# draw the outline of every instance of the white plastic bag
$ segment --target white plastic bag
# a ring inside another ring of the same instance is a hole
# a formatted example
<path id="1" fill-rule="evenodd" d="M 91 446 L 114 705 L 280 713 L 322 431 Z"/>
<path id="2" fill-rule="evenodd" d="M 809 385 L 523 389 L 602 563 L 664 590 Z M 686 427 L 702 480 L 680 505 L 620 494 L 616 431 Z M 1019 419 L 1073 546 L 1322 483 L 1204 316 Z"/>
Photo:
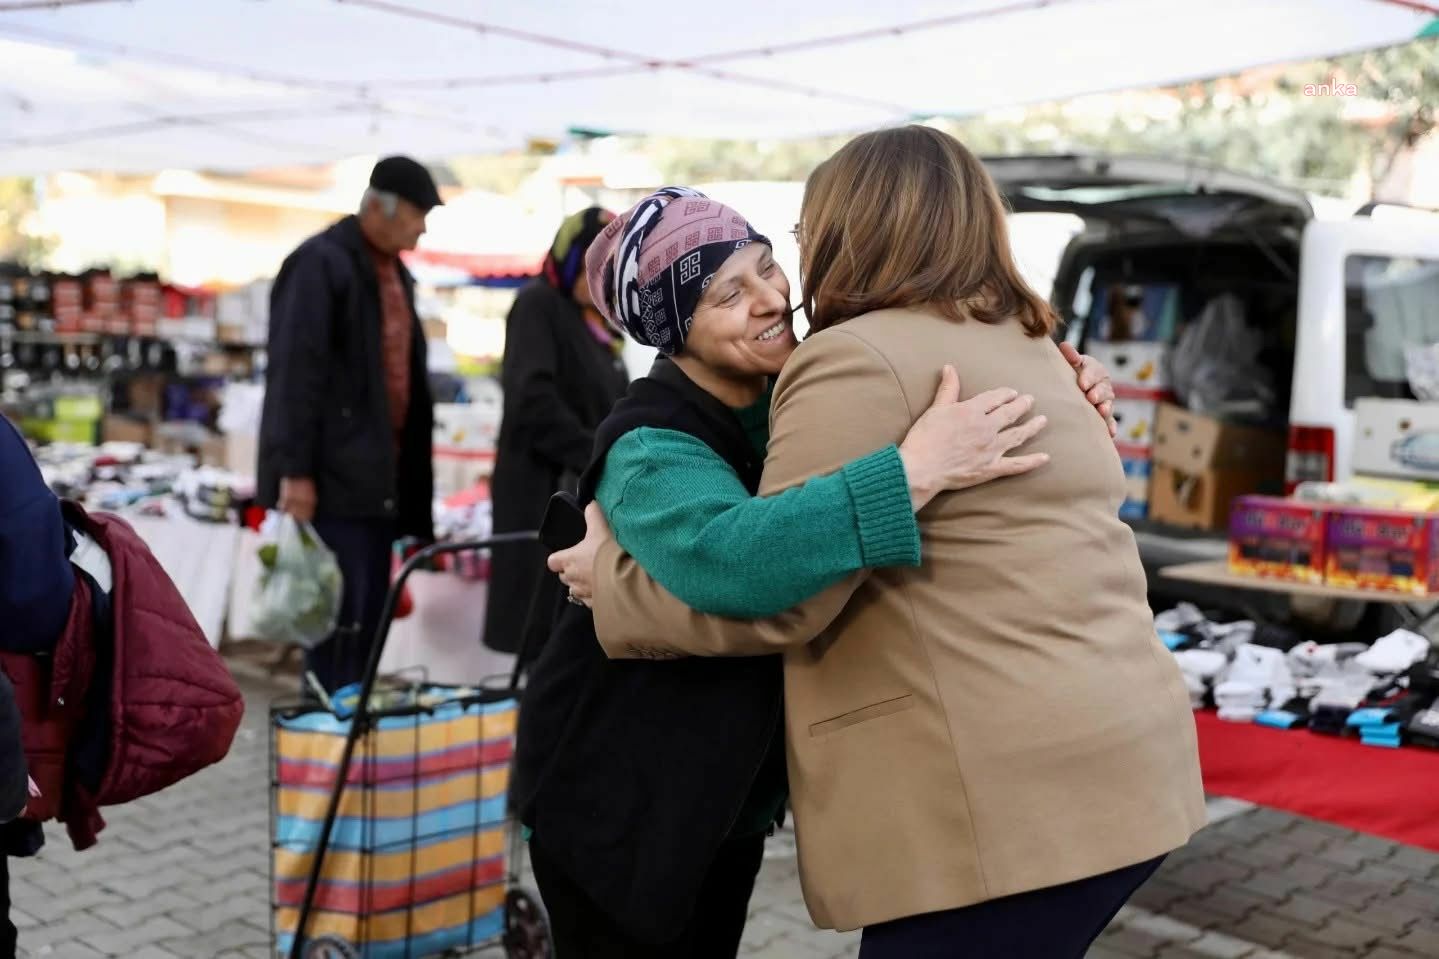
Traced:
<path id="1" fill-rule="evenodd" d="M 1439 344 L 1422 346 L 1406 345 L 1404 349 L 1407 377 L 1411 390 L 1419 400 L 1429 402 L 1439 401 Z"/>
<path id="2" fill-rule="evenodd" d="M 343 581 L 337 560 L 309 524 L 301 524 L 288 514 L 271 513 L 262 530 L 262 544 L 259 550 L 261 569 L 254 596 L 252 625 L 257 636 L 264 639 L 294 644 L 311 649 L 327 638 L 336 628 L 342 599 Z"/>
<path id="3" fill-rule="evenodd" d="M 1211 416 L 1242 415 L 1264 420 L 1274 413 L 1277 399 L 1272 374 L 1259 360 L 1263 342 L 1262 333 L 1247 326 L 1242 303 L 1234 295 L 1226 294 L 1212 300 L 1198 319 L 1181 337 L 1172 355 L 1171 372 L 1176 393 L 1189 410 Z"/>

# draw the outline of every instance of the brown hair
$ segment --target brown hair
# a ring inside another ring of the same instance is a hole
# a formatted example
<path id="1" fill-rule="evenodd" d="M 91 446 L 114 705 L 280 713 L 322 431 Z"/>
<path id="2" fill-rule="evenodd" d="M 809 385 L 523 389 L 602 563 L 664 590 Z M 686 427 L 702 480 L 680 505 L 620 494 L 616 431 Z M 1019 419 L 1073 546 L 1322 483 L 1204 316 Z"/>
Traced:
<path id="1" fill-rule="evenodd" d="M 1052 334 L 1058 321 L 1053 311 L 1024 281 L 1011 254 L 1003 200 L 983 164 L 955 138 L 929 127 L 912 125 L 860 135 L 815 169 L 806 185 L 799 230 L 804 303 L 812 330 L 820 330 L 868 312 L 886 308 L 926 306 L 957 322 L 969 316 L 984 323 L 999 323 L 1017 317 L 1030 337 Z"/>

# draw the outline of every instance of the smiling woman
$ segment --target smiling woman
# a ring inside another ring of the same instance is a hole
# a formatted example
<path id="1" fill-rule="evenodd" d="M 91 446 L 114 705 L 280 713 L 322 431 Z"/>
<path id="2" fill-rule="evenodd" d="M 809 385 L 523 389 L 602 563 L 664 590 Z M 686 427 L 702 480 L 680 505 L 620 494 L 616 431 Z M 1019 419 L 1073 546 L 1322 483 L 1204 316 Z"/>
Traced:
<path id="1" fill-rule="evenodd" d="M 746 407 L 759 400 L 766 386 L 764 378 L 778 375 L 786 359 L 797 345 L 789 302 L 790 289 L 787 277 L 778 267 L 768 243 L 753 243 L 739 250 L 726 261 L 700 299 L 683 353 L 675 357 L 675 363 L 696 383 L 732 407 Z"/>

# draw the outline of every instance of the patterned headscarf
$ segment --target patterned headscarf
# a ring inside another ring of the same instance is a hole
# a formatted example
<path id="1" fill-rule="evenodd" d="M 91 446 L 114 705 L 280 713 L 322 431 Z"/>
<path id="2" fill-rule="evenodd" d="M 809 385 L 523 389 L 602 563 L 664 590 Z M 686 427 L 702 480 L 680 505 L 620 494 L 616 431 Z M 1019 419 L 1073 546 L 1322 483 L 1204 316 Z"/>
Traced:
<path id="1" fill-rule="evenodd" d="M 649 196 L 607 226 L 586 257 L 589 284 L 597 306 L 613 325 L 626 331 L 635 340 L 670 356 L 681 352 L 701 296 L 725 261 L 733 254 L 753 242 L 772 244 L 735 211 L 687 187 L 667 187 Z"/>
<path id="2" fill-rule="evenodd" d="M 590 207 L 565 219 L 558 230 L 553 244 L 545 258 L 542 268 L 542 275 L 550 285 L 567 296 L 572 296 L 574 285 L 585 265 L 585 254 L 607 225 L 615 219 L 614 213 L 599 207 Z"/>

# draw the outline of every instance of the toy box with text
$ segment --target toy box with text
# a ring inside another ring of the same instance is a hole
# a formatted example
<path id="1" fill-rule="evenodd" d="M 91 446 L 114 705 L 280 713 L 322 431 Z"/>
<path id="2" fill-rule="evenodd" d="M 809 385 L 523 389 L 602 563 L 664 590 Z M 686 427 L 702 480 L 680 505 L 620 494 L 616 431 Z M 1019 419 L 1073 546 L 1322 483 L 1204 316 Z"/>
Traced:
<path id="1" fill-rule="evenodd" d="M 1324 583 L 1329 509 L 1315 504 L 1263 496 L 1241 496 L 1234 503 L 1230 518 L 1229 549 L 1229 569 L 1239 574 L 1318 585 Z"/>
<path id="2" fill-rule="evenodd" d="M 1439 519 L 1436 515 L 1384 509 L 1344 507 L 1332 510 L 1328 522 L 1326 583 L 1332 586 L 1393 592 L 1424 596 L 1439 590 Z"/>

